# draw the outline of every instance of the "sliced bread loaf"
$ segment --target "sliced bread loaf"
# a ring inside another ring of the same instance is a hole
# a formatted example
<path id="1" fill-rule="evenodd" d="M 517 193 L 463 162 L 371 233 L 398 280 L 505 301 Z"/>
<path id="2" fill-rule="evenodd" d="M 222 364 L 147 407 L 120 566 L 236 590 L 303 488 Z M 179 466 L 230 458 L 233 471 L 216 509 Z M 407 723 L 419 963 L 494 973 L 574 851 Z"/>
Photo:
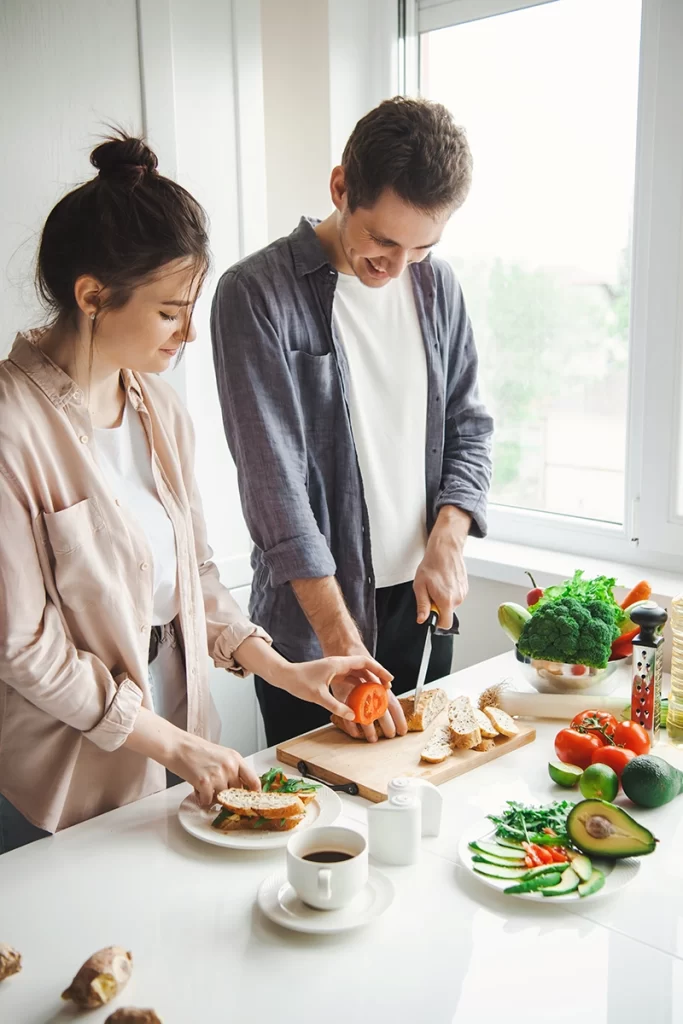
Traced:
<path id="1" fill-rule="evenodd" d="M 430 763 L 439 763 L 446 760 L 453 752 L 450 741 L 450 730 L 448 726 L 438 727 L 421 753 L 421 760 Z"/>
<path id="2" fill-rule="evenodd" d="M 475 707 L 474 712 L 476 720 L 481 732 L 482 738 L 495 739 L 498 734 L 497 730 L 484 712 Z"/>
<path id="3" fill-rule="evenodd" d="M 471 749 L 481 743 L 482 737 L 470 698 L 462 696 L 451 701 L 448 706 L 448 716 L 450 732 L 450 741 L 454 749 Z"/>
<path id="4" fill-rule="evenodd" d="M 520 730 L 514 720 L 504 710 L 491 706 L 489 706 L 483 709 L 484 713 L 495 728 L 499 734 L 509 737 L 516 736 Z"/>
<path id="5" fill-rule="evenodd" d="M 400 697 L 399 701 L 406 717 L 409 732 L 416 731 L 424 731 L 448 705 L 448 698 L 446 692 L 439 688 L 423 690 L 416 709 L 414 707 L 414 700 L 413 696 Z"/>

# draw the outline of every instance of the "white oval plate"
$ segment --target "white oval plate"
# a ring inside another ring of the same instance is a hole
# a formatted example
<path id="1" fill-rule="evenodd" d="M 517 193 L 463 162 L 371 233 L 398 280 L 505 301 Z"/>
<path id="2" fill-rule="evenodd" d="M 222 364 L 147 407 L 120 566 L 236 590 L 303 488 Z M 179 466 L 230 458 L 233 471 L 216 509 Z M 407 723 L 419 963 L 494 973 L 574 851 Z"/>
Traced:
<path id="1" fill-rule="evenodd" d="M 255 850 L 275 849 L 285 847 L 289 839 L 295 832 L 314 826 L 324 826 L 333 824 L 342 813 L 342 803 L 337 793 L 325 786 L 321 786 L 317 791 L 316 797 L 306 805 L 306 812 L 303 821 L 294 829 L 283 832 L 261 832 L 250 830 L 223 833 L 211 827 L 211 823 L 219 812 L 217 807 L 208 810 L 199 806 L 193 793 L 184 799 L 180 805 L 178 814 L 181 825 L 189 834 L 207 843 L 228 848 Z M 287 778 L 302 778 L 287 772 Z"/>
<path id="2" fill-rule="evenodd" d="M 637 857 L 611 861 L 597 859 L 594 864 L 605 874 L 605 885 L 594 894 L 584 897 L 575 892 L 563 896 L 545 897 L 539 892 L 507 895 L 515 898 L 547 904 L 568 903 L 581 903 L 612 895 L 632 882 L 640 869 L 640 861 Z M 493 878 L 480 874 L 474 870 L 472 859 L 473 854 L 468 847 L 469 842 L 480 840 L 495 842 L 495 832 L 488 821 L 480 821 L 478 824 L 466 830 L 460 841 L 458 849 L 459 859 L 466 870 L 481 883 L 500 892 L 507 887 L 515 884 L 515 880 Z"/>
<path id="3" fill-rule="evenodd" d="M 332 934 L 350 930 L 367 924 L 382 914 L 394 900 L 394 887 L 390 880 L 374 867 L 370 867 L 368 881 L 364 888 L 347 907 L 336 910 L 322 911 L 309 907 L 300 900 L 283 872 L 275 873 L 264 880 L 258 891 L 257 901 L 264 914 L 275 923 L 293 931 L 318 934 Z"/>

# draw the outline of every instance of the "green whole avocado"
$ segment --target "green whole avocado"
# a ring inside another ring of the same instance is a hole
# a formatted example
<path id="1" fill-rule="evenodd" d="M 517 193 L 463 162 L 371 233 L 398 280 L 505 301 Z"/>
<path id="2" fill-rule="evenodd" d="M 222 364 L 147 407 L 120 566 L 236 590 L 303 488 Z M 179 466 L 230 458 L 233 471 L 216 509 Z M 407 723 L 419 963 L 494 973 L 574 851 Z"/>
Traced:
<path id="1" fill-rule="evenodd" d="M 632 759 L 626 766 L 622 775 L 622 784 L 625 794 L 634 804 L 649 808 L 659 807 L 671 801 L 683 791 L 683 773 L 661 758 L 649 754 Z"/>
<path id="2" fill-rule="evenodd" d="M 625 811 L 611 803 L 597 799 L 587 799 L 575 805 L 567 818 L 567 832 L 574 845 L 586 854 L 607 859 L 614 859 L 651 854 L 655 849 L 657 840 L 651 833 L 637 822 Z"/>

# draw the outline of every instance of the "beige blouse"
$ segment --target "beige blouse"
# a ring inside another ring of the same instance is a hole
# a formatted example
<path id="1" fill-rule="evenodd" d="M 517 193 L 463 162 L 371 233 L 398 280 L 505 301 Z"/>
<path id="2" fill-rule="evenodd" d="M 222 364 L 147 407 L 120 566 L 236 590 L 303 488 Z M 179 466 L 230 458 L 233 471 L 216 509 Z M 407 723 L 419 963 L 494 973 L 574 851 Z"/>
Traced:
<path id="1" fill-rule="evenodd" d="M 92 441 L 93 429 L 82 390 L 36 346 L 39 333 L 19 334 L 8 358 L 0 363 L 0 792 L 35 825 L 53 832 L 165 788 L 165 768 L 123 747 L 140 707 L 153 708 L 147 677 L 153 594 L 152 558 L 142 531 L 124 514 L 98 466 Z M 141 416 L 150 445 L 154 477 L 160 499 L 173 524 L 177 550 L 180 611 L 178 622 L 186 659 L 188 732 L 207 738 L 217 737 L 217 715 L 209 692 L 207 653 L 215 665 L 243 675 L 232 655 L 242 641 L 253 634 L 269 641 L 269 636 L 246 619 L 220 580 L 207 542 L 204 518 L 193 475 L 193 434 L 190 418 L 171 387 L 156 376 L 123 372 L 128 399 Z"/>

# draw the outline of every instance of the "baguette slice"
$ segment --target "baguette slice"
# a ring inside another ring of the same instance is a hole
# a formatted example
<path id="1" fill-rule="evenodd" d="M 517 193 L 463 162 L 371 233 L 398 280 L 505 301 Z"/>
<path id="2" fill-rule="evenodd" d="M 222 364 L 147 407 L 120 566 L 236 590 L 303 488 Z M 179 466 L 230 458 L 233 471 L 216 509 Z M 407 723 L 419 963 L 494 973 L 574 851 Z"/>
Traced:
<path id="1" fill-rule="evenodd" d="M 421 760 L 430 763 L 439 763 L 445 761 L 448 757 L 452 755 L 453 751 L 450 741 L 450 730 L 447 725 L 437 728 L 435 732 L 421 753 Z"/>
<path id="2" fill-rule="evenodd" d="M 516 736 L 519 732 L 519 728 L 512 718 L 504 710 L 491 706 L 483 709 L 484 713 L 498 732 L 502 735 L 509 737 Z"/>
<path id="3" fill-rule="evenodd" d="M 275 819 L 258 816 L 247 817 L 236 814 L 213 826 L 217 831 L 226 832 L 248 830 L 263 832 L 278 832 L 291 830 L 297 827 L 304 819 L 305 815 L 297 815 Z"/>
<path id="4" fill-rule="evenodd" d="M 296 794 L 287 794 L 255 792 L 244 789 L 234 788 L 219 792 L 215 800 L 225 808 L 244 817 L 260 817 L 270 819 L 278 819 L 296 816 L 304 813 L 304 805 Z"/>
<path id="5" fill-rule="evenodd" d="M 487 716 L 479 708 L 475 708 L 474 712 L 476 720 L 481 732 L 482 738 L 490 739 L 494 739 L 498 736 L 498 732 Z"/>
<path id="6" fill-rule="evenodd" d="M 456 698 L 448 704 L 448 714 L 451 744 L 454 749 L 472 749 L 481 743 L 482 737 L 470 698 L 463 696 Z"/>
<path id="7" fill-rule="evenodd" d="M 410 696 L 398 698 L 405 715 L 409 732 L 416 731 L 424 731 L 448 705 L 448 698 L 446 692 L 439 688 L 423 690 L 419 700 L 418 707 L 414 710 L 414 698 Z"/>
<path id="8" fill-rule="evenodd" d="M 482 752 L 486 752 L 491 749 L 495 746 L 495 741 L 490 738 L 482 738 L 481 742 L 472 749 L 476 751 Z"/>

